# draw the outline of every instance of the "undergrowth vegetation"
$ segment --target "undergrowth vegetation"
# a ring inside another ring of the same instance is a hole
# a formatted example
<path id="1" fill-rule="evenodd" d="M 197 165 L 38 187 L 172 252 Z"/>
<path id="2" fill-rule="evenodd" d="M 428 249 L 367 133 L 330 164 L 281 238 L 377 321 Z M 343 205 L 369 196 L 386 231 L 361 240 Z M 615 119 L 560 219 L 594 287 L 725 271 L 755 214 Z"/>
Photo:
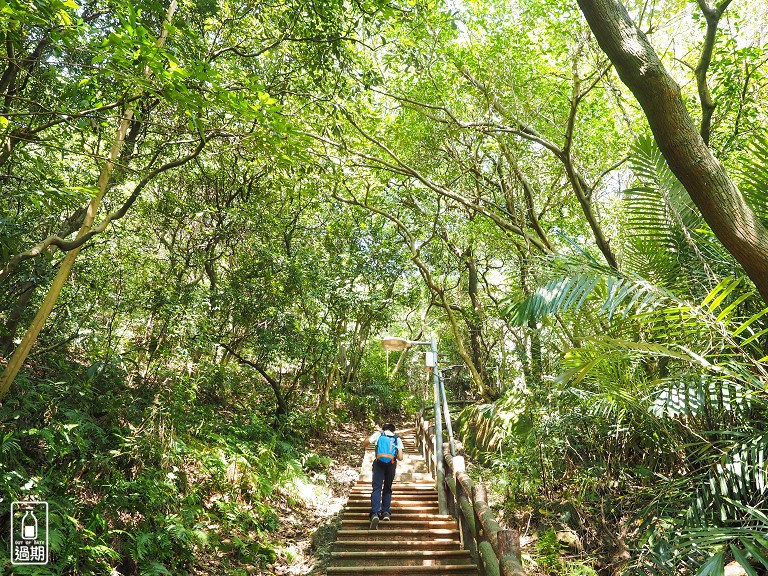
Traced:
<path id="1" fill-rule="evenodd" d="M 539 358 L 541 378 L 509 382 L 499 401 L 465 408 L 458 422 L 468 448 L 493 479 L 509 521 L 535 533 L 540 551 L 532 560 L 545 573 L 560 574 L 569 567 L 549 560 L 552 550 L 545 544 L 554 534 L 572 557 L 608 573 L 720 575 L 729 562 L 751 575 L 768 569 L 768 472 L 765 466 L 768 455 L 768 398 L 765 394 L 768 309 L 722 248 L 712 241 L 705 224 L 664 162 L 652 139 L 638 139 L 629 160 L 636 181 L 624 194 L 627 222 L 622 271 L 601 264 L 587 252 L 547 262 L 547 275 L 536 290 L 524 297 L 508 296 L 505 310 L 509 324 L 537 333 L 538 339 L 565 347 L 562 352 Z M 761 139 L 752 151 L 745 187 L 764 200 L 767 190 L 753 179 L 768 165 L 768 149 Z"/>
<path id="2" fill-rule="evenodd" d="M 51 564 L 12 568 L 19 575 L 258 575 L 292 552 L 281 549 L 281 512 L 299 508 L 309 483 L 322 478 L 330 462 L 305 448 L 346 422 L 401 421 L 432 394 L 423 366 L 442 366 L 453 398 L 467 403 L 458 427 L 483 479 L 494 483 L 499 511 L 533 541 L 525 549 L 530 570 L 555 575 L 721 576 L 728 563 L 753 576 L 768 572 L 768 105 L 768 3 L 757 1 L 358 0 L 196 1 L 1 0 L 0 90 L 0 539 L 9 538 L 9 502 L 38 498 L 51 504 Z M 9 545 L 0 541 L 0 573 L 9 571 Z M 379 346 L 383 336 L 400 337 L 396 352 Z"/>
<path id="3" fill-rule="evenodd" d="M 330 461 L 303 448 L 313 427 L 289 419 L 276 423 L 236 372 L 212 365 L 195 379 L 165 373 L 157 382 L 146 382 L 112 366 L 83 366 L 60 360 L 18 382 L 17 392 L 0 407 L 0 482 L 4 487 L 4 501 L 42 500 L 49 502 L 51 566 L 14 567 L 14 574 L 230 574 L 260 573 L 280 554 L 279 508 L 302 504 L 299 486 L 311 483 L 306 474 L 326 469 Z M 8 541 L 2 540 L 0 567 L 9 568 Z M 8 514 L 3 512 L 0 529 L 3 539 L 9 534 Z M 311 419 L 297 412 L 295 418 Z"/>
<path id="4" fill-rule="evenodd" d="M 540 290 L 551 298 L 542 305 L 535 294 L 517 309 L 518 314 L 545 315 L 562 308 L 562 301 L 597 303 L 592 313 L 605 316 L 606 334 L 589 337 L 565 354 L 558 376 L 546 379 L 535 389 L 512 385 L 498 403 L 466 407 L 458 421 L 469 452 L 489 470 L 511 522 L 536 529 L 540 545 L 551 531 L 577 555 L 606 571 L 621 567 L 625 573 L 696 573 L 700 576 L 721 573 L 726 562 L 736 562 L 752 573 L 761 566 L 768 569 L 768 519 L 763 512 L 768 502 L 768 475 L 765 468 L 768 444 L 763 424 L 768 418 L 768 404 L 764 388 L 764 350 L 758 344 L 768 310 L 750 305 L 751 292 L 737 279 L 725 278 L 697 304 L 648 283 L 597 270 L 588 282 L 583 271 Z M 542 552 L 533 560 L 547 574 L 561 574 L 561 569 Z"/>

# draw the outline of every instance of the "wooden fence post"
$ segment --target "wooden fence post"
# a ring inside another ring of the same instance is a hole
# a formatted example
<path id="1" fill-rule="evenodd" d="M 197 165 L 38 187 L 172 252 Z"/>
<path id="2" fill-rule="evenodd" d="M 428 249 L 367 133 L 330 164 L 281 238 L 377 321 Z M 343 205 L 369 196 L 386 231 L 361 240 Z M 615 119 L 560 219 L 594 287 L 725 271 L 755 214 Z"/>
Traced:
<path id="1" fill-rule="evenodd" d="M 518 530 L 501 530 L 498 534 L 498 547 L 501 576 L 526 576 L 520 560 L 521 549 L 520 551 L 520 540 Z"/>
<path id="2" fill-rule="evenodd" d="M 463 456 L 450 454 L 450 443 L 444 443 L 442 447 L 435 446 L 434 426 L 421 417 L 419 425 L 419 436 L 423 441 L 425 459 L 429 464 L 431 473 L 435 476 L 436 472 L 435 462 L 438 455 L 443 458 L 445 476 L 438 479 L 449 490 L 444 490 L 451 515 L 458 521 L 460 535 L 463 547 L 469 551 L 483 576 L 526 576 L 520 560 L 520 540 L 517 530 L 502 530 L 487 502 L 487 491 L 483 485 L 474 483 L 465 471 L 465 460 Z"/>

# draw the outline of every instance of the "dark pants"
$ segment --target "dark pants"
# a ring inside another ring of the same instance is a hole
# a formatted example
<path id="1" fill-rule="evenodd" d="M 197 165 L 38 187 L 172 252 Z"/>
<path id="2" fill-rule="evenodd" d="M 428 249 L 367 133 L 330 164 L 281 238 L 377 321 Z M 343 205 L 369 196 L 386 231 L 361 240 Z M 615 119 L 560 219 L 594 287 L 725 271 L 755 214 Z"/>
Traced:
<path id="1" fill-rule="evenodd" d="M 396 461 L 389 463 L 383 463 L 375 459 L 372 468 L 372 484 L 371 507 L 371 515 L 382 513 L 391 513 L 390 509 L 392 497 L 392 485 L 396 471 Z"/>

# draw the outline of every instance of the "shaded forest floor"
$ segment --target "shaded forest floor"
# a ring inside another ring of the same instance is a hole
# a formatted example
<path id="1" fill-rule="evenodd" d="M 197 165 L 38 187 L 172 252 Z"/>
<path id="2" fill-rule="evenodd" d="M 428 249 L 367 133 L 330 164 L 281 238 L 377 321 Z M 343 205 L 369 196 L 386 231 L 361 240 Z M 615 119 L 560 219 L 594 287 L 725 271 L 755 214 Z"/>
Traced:
<path id="1" fill-rule="evenodd" d="M 336 538 L 340 517 L 350 491 L 358 479 L 363 456 L 362 440 L 374 431 L 369 425 L 356 422 L 340 424 L 325 436 L 311 439 L 307 448 L 322 459 L 326 465 L 312 475 L 314 484 L 308 487 L 306 499 L 298 503 L 285 500 L 279 503 L 280 525 L 278 532 L 284 547 L 276 562 L 269 566 L 267 574 L 302 576 L 307 575 L 323 574 L 330 558 L 330 549 Z"/>

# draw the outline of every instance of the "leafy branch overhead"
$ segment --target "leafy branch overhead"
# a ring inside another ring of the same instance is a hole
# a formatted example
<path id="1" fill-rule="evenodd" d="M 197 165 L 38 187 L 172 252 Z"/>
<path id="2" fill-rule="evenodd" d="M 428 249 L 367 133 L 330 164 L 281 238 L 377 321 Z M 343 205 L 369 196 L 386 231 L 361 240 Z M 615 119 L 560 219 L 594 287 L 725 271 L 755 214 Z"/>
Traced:
<path id="1" fill-rule="evenodd" d="M 278 2 L 5 0 L 0 5 L 0 481 L 10 500 L 50 502 L 52 562 L 34 574 L 251 574 L 323 571 L 327 536 L 359 465 L 359 441 L 384 421 L 407 427 L 442 382 L 469 473 L 487 487 L 494 514 L 509 530 L 479 547 L 513 549 L 517 529 L 526 572 L 540 576 L 654 574 L 714 576 L 739 571 L 756 576 L 768 569 L 766 499 L 768 312 L 768 8 L 764 2 L 556 0 L 282 0 Z M 399 352 L 381 348 L 385 335 L 438 344 L 437 369 L 425 373 L 422 346 Z M 18 571 L 1 545 L 0 572 Z M 480 489 L 473 496 L 491 513 Z"/>

